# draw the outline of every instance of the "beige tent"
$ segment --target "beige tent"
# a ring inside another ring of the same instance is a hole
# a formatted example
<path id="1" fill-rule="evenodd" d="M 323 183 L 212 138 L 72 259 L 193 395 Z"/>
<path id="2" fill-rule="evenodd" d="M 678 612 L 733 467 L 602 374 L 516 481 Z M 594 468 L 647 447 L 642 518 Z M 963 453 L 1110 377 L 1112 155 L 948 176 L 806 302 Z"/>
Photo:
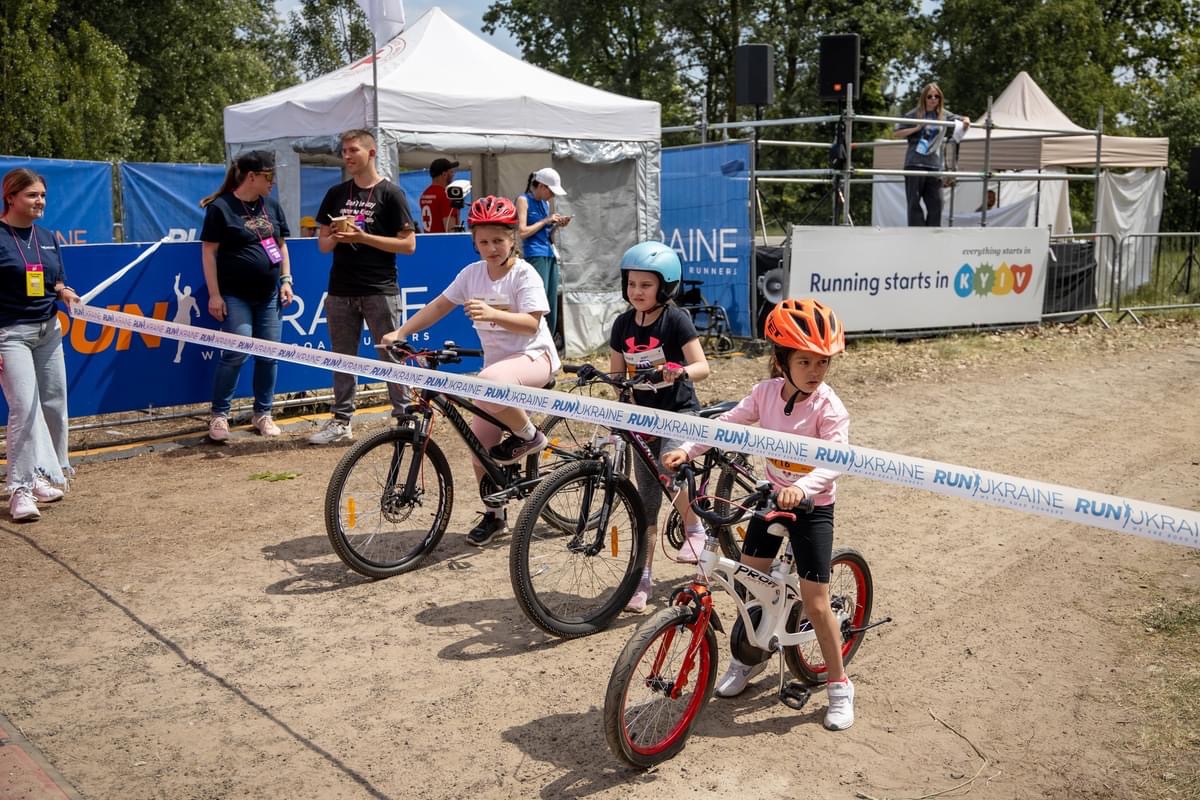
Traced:
<path id="1" fill-rule="evenodd" d="M 990 167 L 991 171 L 1040 169 L 1050 167 L 1096 167 L 1096 137 L 1070 120 L 1050 99 L 1026 72 L 1021 71 L 993 103 L 992 114 L 993 124 L 1005 127 L 991 130 Z M 1167 167 L 1168 138 L 1106 136 L 1102 137 L 1101 168 Z M 986 133 L 982 116 L 972 119 L 973 123 L 960 145 L 958 169 L 965 171 L 983 171 Z M 906 141 L 879 141 L 874 150 L 874 169 L 902 169 L 906 149 Z M 1080 136 L 1058 136 L 1048 131 L 1080 131 Z"/>

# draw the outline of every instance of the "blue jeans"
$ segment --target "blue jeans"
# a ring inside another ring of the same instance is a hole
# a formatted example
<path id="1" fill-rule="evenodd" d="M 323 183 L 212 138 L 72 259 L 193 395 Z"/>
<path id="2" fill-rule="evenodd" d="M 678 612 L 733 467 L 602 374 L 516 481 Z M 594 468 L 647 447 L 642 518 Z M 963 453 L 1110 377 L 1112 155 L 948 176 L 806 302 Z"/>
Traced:
<path id="1" fill-rule="evenodd" d="M 281 336 L 281 315 L 277 292 L 267 300 L 254 302 L 227 295 L 223 296 L 228 313 L 220 328 L 226 332 L 278 342 Z M 223 350 L 214 377 L 212 414 L 224 416 L 228 415 L 241 367 L 248 357 L 245 353 Z M 253 409 L 255 413 L 271 412 L 277 372 L 277 361 L 255 355 L 252 387 L 254 396 Z"/>
<path id="2" fill-rule="evenodd" d="M 0 384 L 9 407 L 7 426 L 7 487 L 11 490 L 19 487 L 32 488 L 36 477 L 41 473 L 52 483 L 62 485 L 71 473 L 68 455 L 67 383 L 60 327 L 56 316 L 42 323 L 23 323 L 0 329 L 0 356 L 3 360 L 0 372 Z"/>

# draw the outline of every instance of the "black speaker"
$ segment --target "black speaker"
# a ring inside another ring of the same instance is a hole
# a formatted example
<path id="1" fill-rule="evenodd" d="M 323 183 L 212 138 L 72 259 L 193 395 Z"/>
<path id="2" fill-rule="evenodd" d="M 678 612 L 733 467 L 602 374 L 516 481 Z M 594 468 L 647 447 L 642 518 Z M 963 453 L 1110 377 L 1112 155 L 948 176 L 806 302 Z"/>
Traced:
<path id="1" fill-rule="evenodd" d="M 837 34 L 822 36 L 819 41 L 819 57 L 818 94 L 821 100 L 832 101 L 846 98 L 848 85 L 853 84 L 853 99 L 858 100 L 861 96 L 860 63 L 860 38 L 858 34 Z"/>
<path id="2" fill-rule="evenodd" d="M 737 105 L 769 105 L 773 102 L 774 82 L 774 49 L 768 44 L 746 44 L 738 46 L 735 52 L 735 100 Z"/>
<path id="3" fill-rule="evenodd" d="M 1200 193 L 1200 147 L 1193 147 L 1191 151 L 1188 171 L 1187 184 L 1189 190 L 1196 193 Z"/>

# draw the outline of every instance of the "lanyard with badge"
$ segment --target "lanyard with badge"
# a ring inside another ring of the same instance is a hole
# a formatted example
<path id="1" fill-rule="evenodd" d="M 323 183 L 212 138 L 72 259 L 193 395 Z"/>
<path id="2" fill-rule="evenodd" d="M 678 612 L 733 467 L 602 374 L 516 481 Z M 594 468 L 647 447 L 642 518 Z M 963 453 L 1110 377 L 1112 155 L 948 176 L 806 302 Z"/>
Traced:
<path id="1" fill-rule="evenodd" d="M 364 213 L 361 211 L 355 215 L 354 223 L 361 231 L 365 232 L 366 222 L 366 218 Z M 370 208 L 374 190 L 382 181 L 381 179 L 371 186 L 366 199 L 363 203 L 362 210 Z M 351 205 L 354 202 L 357 186 L 352 182 L 351 190 L 349 200 Z"/>
<path id="2" fill-rule="evenodd" d="M 252 230 L 259 238 L 259 242 L 265 251 L 271 264 L 275 265 L 281 263 L 283 258 L 278 242 L 273 235 L 264 239 L 259 232 Z M 266 212 L 265 203 L 265 198 L 261 198 L 260 212 L 262 220 L 265 224 L 265 228 L 273 232 L 274 226 Z M 238 198 L 248 218 L 254 218 L 255 216 L 245 202 Z"/>
<path id="3" fill-rule="evenodd" d="M 45 297 L 45 281 L 43 265 L 40 260 L 40 250 L 36 235 L 36 228 L 31 226 L 29 242 L 23 246 L 13 227 L 9 225 L 9 231 L 25 266 L 26 284 L 27 297 Z M 34 254 L 36 261 L 31 263 L 25 256 L 26 249 Z"/>

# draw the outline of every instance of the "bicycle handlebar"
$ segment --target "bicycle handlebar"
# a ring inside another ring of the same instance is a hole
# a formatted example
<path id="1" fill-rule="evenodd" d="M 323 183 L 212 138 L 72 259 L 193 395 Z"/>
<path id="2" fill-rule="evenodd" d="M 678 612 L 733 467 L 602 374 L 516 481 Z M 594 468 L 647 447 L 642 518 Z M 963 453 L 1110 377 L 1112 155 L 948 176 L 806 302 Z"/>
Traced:
<path id="1" fill-rule="evenodd" d="M 754 493 L 745 498 L 747 502 L 752 503 L 754 516 L 767 522 L 780 519 L 794 522 L 797 518 L 796 511 L 780 509 L 777 504 L 777 493 L 769 481 L 759 480 Z M 677 468 L 673 483 L 686 485 L 689 504 L 696 515 L 713 524 L 720 526 L 727 524 L 728 520 L 720 515 L 704 508 L 701 502 L 702 498 L 697 495 L 695 469 L 689 462 L 685 462 Z M 796 508 L 797 511 L 809 512 L 814 508 L 810 498 L 806 497 Z"/>
<path id="2" fill-rule="evenodd" d="M 598 369 L 589 364 L 575 365 L 569 365 L 563 364 L 562 368 L 565 373 L 577 375 L 577 384 L 582 385 L 598 381 L 610 385 L 619 390 L 627 390 L 641 384 L 661 382 L 663 375 L 662 368 L 635 369 L 633 373 L 623 377 L 618 377 Z M 688 380 L 690 376 L 685 370 L 676 380 Z"/>
<path id="3" fill-rule="evenodd" d="M 480 349 L 461 347 L 451 340 L 446 340 L 441 349 L 419 350 L 403 342 L 398 342 L 388 345 L 377 344 L 376 348 L 384 352 L 394 360 L 399 361 L 414 359 L 423 360 L 431 365 L 459 363 L 465 357 L 482 357 L 484 352 Z"/>

